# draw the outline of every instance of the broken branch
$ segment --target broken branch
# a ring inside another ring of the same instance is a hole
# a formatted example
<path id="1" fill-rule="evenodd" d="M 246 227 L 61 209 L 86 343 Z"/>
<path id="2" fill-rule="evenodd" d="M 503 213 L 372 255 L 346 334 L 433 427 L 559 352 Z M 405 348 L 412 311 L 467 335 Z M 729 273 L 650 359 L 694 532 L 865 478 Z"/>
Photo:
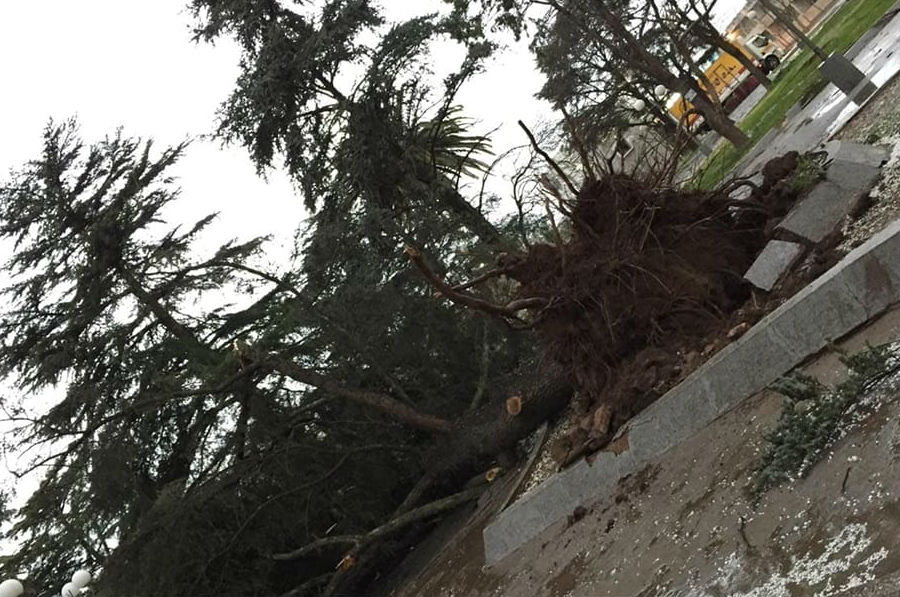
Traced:
<path id="1" fill-rule="evenodd" d="M 562 169 L 550 156 L 547 152 L 541 149 L 532 133 L 524 123 L 523 121 L 519 120 L 518 125 L 523 129 L 535 151 L 546 161 L 566 185 L 574 196 L 578 196 L 578 190 Z"/>
<path id="2" fill-rule="evenodd" d="M 503 306 L 457 290 L 452 287 L 430 268 L 418 250 L 407 244 L 403 251 L 423 275 L 440 293 L 453 302 L 497 316 L 518 320 L 517 311 L 533 308 L 543 308 L 548 302 L 545 298 L 535 297 L 514 300 Z"/>
<path id="3" fill-rule="evenodd" d="M 348 544 L 356 545 L 347 555 L 354 557 L 367 545 L 378 539 L 396 532 L 415 522 L 426 519 L 456 507 L 478 497 L 485 488 L 482 484 L 429 503 L 409 511 L 376 528 L 364 535 L 340 535 L 320 538 L 304 546 L 289 552 L 273 554 L 271 558 L 275 560 L 286 561 L 297 559 L 305 555 L 333 545 Z"/>

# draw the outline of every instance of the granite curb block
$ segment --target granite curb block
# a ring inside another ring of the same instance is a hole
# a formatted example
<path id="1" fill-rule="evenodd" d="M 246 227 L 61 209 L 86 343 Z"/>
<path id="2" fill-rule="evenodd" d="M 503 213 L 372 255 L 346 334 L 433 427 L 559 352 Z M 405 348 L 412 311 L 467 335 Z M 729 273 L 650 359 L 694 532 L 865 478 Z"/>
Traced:
<path id="1" fill-rule="evenodd" d="M 773 240 L 767 243 L 763 250 L 743 277 L 756 287 L 769 292 L 781 277 L 783 273 L 790 269 L 804 251 L 803 245 L 787 241 Z"/>
<path id="2" fill-rule="evenodd" d="M 486 564 L 495 564 L 553 524 L 565 519 L 577 506 L 609 493 L 621 477 L 636 472 L 655 458 L 694 434 L 716 418 L 793 368 L 809 356 L 858 327 L 900 299 L 900 223 L 899 219 L 849 254 L 831 269 L 757 324 L 741 338 L 723 349 L 686 379 L 629 422 L 619 435 L 627 433 L 628 449 L 618 455 L 602 451 L 589 463 L 585 459 L 549 479 L 501 512 L 483 531 Z"/>

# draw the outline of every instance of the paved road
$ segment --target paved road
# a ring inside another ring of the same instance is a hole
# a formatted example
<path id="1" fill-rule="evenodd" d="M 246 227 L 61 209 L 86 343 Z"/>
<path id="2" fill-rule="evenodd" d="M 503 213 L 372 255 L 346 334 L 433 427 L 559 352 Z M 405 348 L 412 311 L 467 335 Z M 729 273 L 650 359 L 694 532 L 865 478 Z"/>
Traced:
<path id="1" fill-rule="evenodd" d="M 778 128 L 766 135 L 736 167 L 734 171 L 746 176 L 755 173 L 771 158 L 792 150 L 807 151 L 825 142 L 857 113 L 861 106 L 855 104 L 833 85 L 829 85 L 806 106 L 793 114 Z M 861 48 L 853 59 L 854 64 L 867 75 L 880 87 L 900 71 L 900 14 L 897 14 Z"/>

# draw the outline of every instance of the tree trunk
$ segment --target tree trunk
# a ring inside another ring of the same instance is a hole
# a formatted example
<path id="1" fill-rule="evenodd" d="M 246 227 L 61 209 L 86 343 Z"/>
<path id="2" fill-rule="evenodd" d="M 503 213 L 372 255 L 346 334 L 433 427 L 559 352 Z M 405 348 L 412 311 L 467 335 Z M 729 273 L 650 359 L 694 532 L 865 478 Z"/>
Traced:
<path id="1" fill-rule="evenodd" d="M 721 109 L 716 111 L 716 107 L 699 86 L 688 74 L 680 77 L 673 74 L 661 60 L 652 54 L 629 32 L 625 26 L 606 5 L 604 0 L 594 0 L 593 5 L 601 19 L 622 45 L 618 47 L 615 40 L 609 40 L 587 28 L 588 33 L 623 59 L 631 66 L 645 73 L 668 88 L 684 95 L 691 91 L 696 92 L 696 98 L 691 101 L 713 129 L 737 147 L 745 147 L 749 142 L 748 138 Z M 552 4 L 558 8 L 558 3 Z"/>
<path id="2" fill-rule="evenodd" d="M 684 146 L 695 151 L 699 146 L 695 138 L 685 129 L 678 126 L 670 114 L 653 103 L 649 99 L 645 98 L 644 100 L 648 110 L 656 117 L 664 134 L 670 138 L 673 146 Z"/>
<path id="3" fill-rule="evenodd" d="M 794 24 L 793 20 L 782 10 L 769 0 L 759 0 L 760 4 L 766 8 L 796 39 L 812 51 L 819 59 L 823 61 L 827 60 L 828 56 L 820 47 L 813 42 Z"/>
<path id="4" fill-rule="evenodd" d="M 493 401 L 478 409 L 470 411 L 454 424 L 454 431 L 438 444 L 431 460 L 434 464 L 410 492 L 394 515 L 399 515 L 411 509 L 428 497 L 454 490 L 460 485 L 486 469 L 495 456 L 514 447 L 517 443 L 568 406 L 573 393 L 573 388 L 564 376 L 537 370 L 522 375 L 505 393 L 509 396 L 520 396 L 522 405 L 521 412 L 511 416 L 505 409 L 503 404 Z"/>
<path id="5" fill-rule="evenodd" d="M 290 378 L 305 384 L 316 387 L 340 397 L 377 410 L 413 428 L 435 433 L 447 433 L 453 428 L 447 420 L 421 412 L 385 394 L 359 389 L 346 387 L 317 372 L 300 366 L 288 360 L 279 359 L 276 355 L 260 360 L 261 364 Z"/>
<path id="6" fill-rule="evenodd" d="M 512 416 L 504 407 L 504 402 L 496 400 L 474 411 L 470 411 L 454 424 L 453 431 L 434 450 L 429 460 L 433 465 L 389 519 L 367 534 L 327 536 L 292 551 L 272 555 L 274 560 L 293 560 L 317 551 L 341 545 L 352 546 L 338 565 L 322 594 L 359 594 L 360 583 L 365 583 L 385 556 L 377 551 L 383 540 L 416 523 L 447 511 L 476 498 L 483 492 L 487 480 L 483 475 L 474 484 L 465 482 L 485 473 L 495 456 L 511 448 L 569 405 L 573 390 L 564 377 L 532 367 L 521 367 L 518 378 L 506 389 L 505 396 L 520 396 L 522 405 L 521 411 Z M 427 499 L 428 503 L 419 505 Z"/>
<path id="7" fill-rule="evenodd" d="M 749 139 L 724 112 L 716 108 L 703 93 L 697 93 L 691 102 L 704 117 L 709 126 L 733 144 L 735 147 L 742 148 L 749 144 Z"/>

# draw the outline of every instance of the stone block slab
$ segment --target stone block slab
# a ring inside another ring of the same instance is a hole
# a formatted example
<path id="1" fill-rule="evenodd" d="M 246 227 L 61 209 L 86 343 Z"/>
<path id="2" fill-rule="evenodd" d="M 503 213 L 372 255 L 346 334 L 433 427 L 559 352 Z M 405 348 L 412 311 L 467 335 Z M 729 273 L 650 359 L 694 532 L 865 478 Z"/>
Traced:
<path id="1" fill-rule="evenodd" d="M 879 166 L 840 159 L 834 159 L 829 166 L 824 180 L 852 192 L 863 193 L 867 192 L 879 181 L 881 174 Z"/>
<path id="2" fill-rule="evenodd" d="M 796 234 L 813 242 L 819 242 L 836 229 L 846 217 L 855 211 L 863 198 L 880 179 L 880 164 L 887 158 L 887 150 L 880 147 L 841 141 L 833 141 L 825 144 L 824 148 L 832 159 L 827 171 L 825 180 L 819 182 L 799 204 L 798 203 L 777 227 Z"/>
<path id="3" fill-rule="evenodd" d="M 847 215 L 853 211 L 860 198 L 858 193 L 846 189 L 830 181 L 826 180 L 818 183 L 812 190 L 781 222 L 777 228 L 791 232 L 813 242 L 819 242 L 836 229 Z"/>
<path id="4" fill-rule="evenodd" d="M 785 272 L 789 270 L 801 255 L 804 249 L 802 245 L 788 241 L 772 240 L 765 247 L 743 277 L 756 287 L 769 292 Z"/>
<path id="5" fill-rule="evenodd" d="M 832 161 L 826 174 L 826 179 L 818 183 L 801 202 L 794 207 L 778 226 L 779 229 L 789 231 L 813 242 L 818 243 L 835 230 L 845 218 L 857 209 L 862 199 L 880 178 L 880 170 L 876 166 L 837 159 Z"/>
<path id="6" fill-rule="evenodd" d="M 852 331 L 900 299 L 900 223 L 899 219 L 849 254 L 834 267 L 759 322 L 743 336 L 716 354 L 689 377 L 627 423 L 620 435 L 627 433 L 629 448 L 620 454 L 601 453 L 589 463 L 585 460 L 552 477 L 501 512 L 483 531 L 486 564 L 495 564 L 552 525 L 564 520 L 577 506 L 611 494 L 620 478 L 637 471 L 735 406 L 834 341 Z"/>
<path id="7" fill-rule="evenodd" d="M 841 54 L 834 53 L 820 64 L 819 69 L 822 76 L 841 90 L 857 103 L 864 98 L 863 95 L 870 95 L 876 88 L 872 82 L 867 79 L 866 75 L 849 60 Z M 869 90 L 867 94 L 862 93 L 864 89 Z"/>
<path id="8" fill-rule="evenodd" d="M 889 150 L 882 146 L 861 144 L 849 141 L 837 140 L 833 140 L 825 143 L 822 149 L 828 153 L 829 159 L 861 164 L 878 167 L 889 158 Z"/>

